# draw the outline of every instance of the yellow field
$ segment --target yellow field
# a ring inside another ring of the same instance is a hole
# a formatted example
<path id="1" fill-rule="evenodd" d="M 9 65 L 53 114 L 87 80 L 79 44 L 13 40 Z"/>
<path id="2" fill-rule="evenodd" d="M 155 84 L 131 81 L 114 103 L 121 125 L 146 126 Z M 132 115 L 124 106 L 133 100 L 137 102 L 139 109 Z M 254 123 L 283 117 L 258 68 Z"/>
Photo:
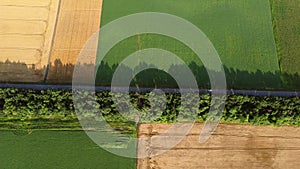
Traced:
<path id="1" fill-rule="evenodd" d="M 88 0 L 84 1 L 80 0 L 25 0 L 27 1 L 19 0 L 12 1 L 10 0 L 1 0 L 0 5 L 0 70 L 1 82 L 39 82 L 43 80 L 45 75 L 47 65 L 49 62 L 53 63 L 58 59 L 64 64 L 69 63 L 74 64 L 81 49 L 90 36 L 100 28 L 100 20 L 102 0 Z M 49 70 L 50 74 L 49 79 L 58 77 Z M 61 73 L 69 70 L 60 70 Z"/>

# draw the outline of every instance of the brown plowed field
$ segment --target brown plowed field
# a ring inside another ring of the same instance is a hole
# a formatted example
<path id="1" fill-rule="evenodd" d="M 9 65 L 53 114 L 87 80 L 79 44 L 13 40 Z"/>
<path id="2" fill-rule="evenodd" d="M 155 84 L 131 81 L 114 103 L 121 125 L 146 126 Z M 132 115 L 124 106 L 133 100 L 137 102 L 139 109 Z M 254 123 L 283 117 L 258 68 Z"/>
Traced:
<path id="1" fill-rule="evenodd" d="M 203 126 L 203 124 L 195 124 L 191 131 L 189 133 L 178 145 L 167 152 L 151 158 L 139 159 L 138 162 L 138 169 L 188 169 L 211 168 L 285 168 L 289 169 L 294 168 L 299 168 L 300 164 L 300 128 L 290 127 L 253 126 L 245 125 L 229 125 L 221 124 L 216 131 L 206 143 L 202 144 L 198 142 L 200 133 Z M 148 137 L 162 133 L 171 126 L 170 125 L 164 124 L 141 124 L 139 131 L 139 137 Z M 139 146 L 139 151 L 144 151 L 145 147 L 150 156 L 151 153 L 164 148 L 155 146 L 150 140 L 148 145 L 146 147 Z"/>

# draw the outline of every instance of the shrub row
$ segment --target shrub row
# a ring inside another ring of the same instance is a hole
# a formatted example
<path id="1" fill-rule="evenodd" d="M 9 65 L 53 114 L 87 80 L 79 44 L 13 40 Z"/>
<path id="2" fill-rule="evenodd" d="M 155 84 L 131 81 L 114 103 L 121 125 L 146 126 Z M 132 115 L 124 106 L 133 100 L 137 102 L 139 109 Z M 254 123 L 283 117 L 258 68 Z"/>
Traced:
<path id="1" fill-rule="evenodd" d="M 51 90 L 53 89 L 44 90 L 10 89 L 0 89 L 0 121 L 28 121 L 36 119 L 41 120 L 54 120 L 52 119 L 70 121 L 77 119 L 72 98 L 72 91 L 66 90 Z M 297 97 L 263 97 L 251 96 L 233 95 L 227 97 L 225 108 L 223 112 L 222 121 L 227 122 L 244 123 L 258 125 L 274 125 L 278 126 L 285 125 L 300 126 L 300 99 Z M 125 120 L 124 116 L 120 116 L 117 108 L 113 101 L 111 92 L 106 91 L 96 92 L 97 109 L 108 121 Z M 181 106 L 181 94 L 172 94 L 166 93 L 166 105 L 164 111 L 154 120 L 157 122 L 174 122 L 176 119 Z M 147 110 L 151 108 L 149 100 L 150 93 L 130 93 L 131 102 L 136 109 Z M 208 94 L 200 94 L 200 102 L 197 117 L 199 121 L 204 121 L 207 119 L 211 101 L 211 96 Z M 76 107 L 80 110 L 88 110 L 89 102 L 87 102 L 85 97 L 91 97 L 90 92 L 84 91 L 81 95 L 83 96 Z M 155 100 L 155 97 L 152 97 L 152 107 L 156 105 L 162 104 L 161 100 Z M 90 115 L 94 115 L 92 111 Z M 147 117 L 147 114 L 142 115 Z M 190 112 L 184 111 L 188 114 Z"/>

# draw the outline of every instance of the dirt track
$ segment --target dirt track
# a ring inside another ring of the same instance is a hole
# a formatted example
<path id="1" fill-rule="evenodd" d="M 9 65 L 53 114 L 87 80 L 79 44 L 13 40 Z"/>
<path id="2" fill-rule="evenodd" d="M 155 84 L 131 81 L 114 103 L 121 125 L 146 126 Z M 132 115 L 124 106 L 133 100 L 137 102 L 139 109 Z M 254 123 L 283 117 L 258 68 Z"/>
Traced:
<path id="1" fill-rule="evenodd" d="M 200 132 L 203 126 L 202 124 L 195 124 L 193 128 L 190 132 L 177 146 L 163 154 L 151 158 L 139 159 L 138 162 L 138 169 L 178 169 L 221 168 L 299 168 L 300 164 L 300 128 L 288 127 L 263 127 L 243 125 L 219 125 L 217 130 L 207 142 L 201 145 L 198 141 Z M 139 137 L 147 137 L 163 133 L 171 125 L 161 124 L 157 124 L 153 125 L 147 124 L 140 125 L 139 133 Z M 142 151 L 142 148 L 146 148 L 149 153 L 162 149 L 162 147 L 158 147 L 149 141 L 148 147 L 143 147 L 139 144 L 139 151 Z"/>

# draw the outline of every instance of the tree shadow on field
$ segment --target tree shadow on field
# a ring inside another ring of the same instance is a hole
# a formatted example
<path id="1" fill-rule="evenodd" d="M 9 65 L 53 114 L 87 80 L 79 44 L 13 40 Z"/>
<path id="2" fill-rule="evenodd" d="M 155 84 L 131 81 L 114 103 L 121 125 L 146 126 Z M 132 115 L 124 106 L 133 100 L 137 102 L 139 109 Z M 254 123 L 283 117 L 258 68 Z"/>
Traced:
<path id="1" fill-rule="evenodd" d="M 36 65 L 34 64 L 28 64 L 30 65 L 17 61 L 10 61 L 8 58 L 6 61 L 2 62 L 0 62 L 0 81 L 3 82 L 35 82 L 40 81 L 38 80 L 42 78 L 42 73 L 41 69 L 36 69 Z"/>
<path id="2" fill-rule="evenodd" d="M 267 90 L 300 90 L 300 76 L 297 74 L 290 75 L 285 73 L 275 72 L 263 72 L 259 70 L 255 72 L 251 72 L 240 70 L 238 70 L 224 66 L 224 71 L 226 76 L 227 88 L 230 89 L 244 89 Z M 156 69 L 149 69 L 141 72 L 134 77 L 133 78 L 132 74 L 134 70 L 128 67 L 123 65 L 119 65 L 119 68 L 127 72 L 127 74 L 131 75 L 132 80 L 131 84 L 134 88 L 137 83 L 139 87 L 153 87 L 174 88 L 178 87 L 176 81 L 167 73 L 163 71 Z M 210 87 L 209 77 L 206 68 L 198 65 L 194 62 L 192 62 L 188 65 L 193 73 L 198 84 L 199 88 L 209 89 Z M 100 68 L 97 73 L 96 78 L 96 85 L 110 85 L 113 74 L 118 66 L 118 65 L 114 65 L 111 67 L 106 63 L 102 62 Z M 185 65 L 173 65 L 169 68 L 169 72 L 180 72 L 180 70 L 184 69 Z M 216 71 L 209 71 L 212 73 L 212 77 L 220 72 Z"/>
<path id="3" fill-rule="evenodd" d="M 225 76 L 226 74 L 227 89 L 244 89 L 267 90 L 300 90 L 300 78 L 299 74 L 291 74 L 276 72 L 263 72 L 259 70 L 255 72 L 247 72 L 249 71 L 238 70 L 224 66 Z M 131 85 L 133 87 L 147 87 L 170 88 L 177 88 L 178 86 L 175 80 L 167 73 L 161 70 L 155 69 L 148 69 L 138 73 L 134 78 L 132 74 L 134 70 L 124 65 L 117 65 L 115 64 L 111 66 L 105 62 L 101 62 L 96 74 L 96 78 L 95 82 L 97 86 L 110 86 L 113 75 L 117 68 L 120 69 L 132 78 Z M 47 82 L 49 84 L 69 84 L 72 82 L 73 72 L 76 65 L 68 63 L 64 64 L 58 59 L 49 65 L 49 74 Z M 37 69 L 33 66 L 26 66 L 25 63 L 7 61 L 5 62 L 0 62 L 0 73 L 1 77 L 0 82 L 19 82 L 17 75 L 9 74 L 10 77 L 9 81 L 4 77 L 9 70 L 6 70 L 12 67 L 20 72 L 30 73 L 39 71 L 43 71 L 47 68 Z M 210 84 L 208 74 L 204 66 L 200 66 L 194 62 L 192 62 L 187 66 L 191 69 L 198 84 L 199 88 L 210 89 Z M 179 72 L 187 65 L 172 65 L 169 69 L 170 72 Z M 82 70 L 86 70 L 96 67 L 92 64 L 79 64 L 76 66 Z M 210 71 L 213 75 L 221 72 L 215 71 Z M 143 63 L 145 67 L 148 64 Z"/>

